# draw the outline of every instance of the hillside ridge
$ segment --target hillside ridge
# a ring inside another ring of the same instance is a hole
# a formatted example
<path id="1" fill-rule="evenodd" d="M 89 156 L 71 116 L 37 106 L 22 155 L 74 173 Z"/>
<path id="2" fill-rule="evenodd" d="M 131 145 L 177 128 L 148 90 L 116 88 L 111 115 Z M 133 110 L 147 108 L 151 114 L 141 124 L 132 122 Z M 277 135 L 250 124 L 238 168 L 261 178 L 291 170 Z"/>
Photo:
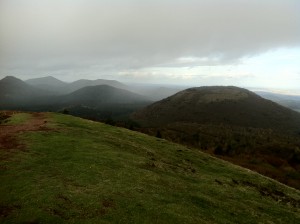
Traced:
<path id="1" fill-rule="evenodd" d="M 189 122 L 208 123 L 233 125 L 246 127 L 280 129 L 285 131 L 300 132 L 300 114 L 287 108 L 265 99 L 254 93 L 248 90 L 237 87 L 229 86 L 216 86 L 210 87 L 198 87 L 186 89 L 160 101 L 156 102 L 137 112 L 132 117 L 146 126 L 159 126 L 174 122 Z"/>
<path id="2" fill-rule="evenodd" d="M 126 223 L 153 223 L 154 219 L 169 223 L 254 223 L 261 222 L 294 223 L 300 221 L 300 192 L 256 173 L 212 157 L 202 152 L 163 140 L 132 131 L 66 115 L 50 113 L 30 114 L 21 113 L 13 115 L 1 128 L 19 127 L 26 126 L 38 119 L 43 121 L 43 128 L 33 131 L 24 131 L 13 137 L 20 141 L 25 149 L 0 145 L 0 165 L 5 168 L 0 174 L 0 206 L 2 213 L 0 221 L 13 223 L 20 222 L 33 222 L 72 223 L 80 221 L 88 223 L 115 222 L 122 220 Z"/>
<path id="3" fill-rule="evenodd" d="M 132 119 L 141 126 L 140 131 L 155 136 L 159 136 L 175 142 L 194 147 L 207 152 L 213 155 L 258 172 L 278 180 L 281 182 L 300 189 L 300 114 L 271 101 L 267 100 L 248 90 L 236 87 L 231 87 L 215 86 L 213 87 L 203 87 L 191 88 L 180 92 L 160 101 L 154 103 L 138 111 L 132 115 Z"/>

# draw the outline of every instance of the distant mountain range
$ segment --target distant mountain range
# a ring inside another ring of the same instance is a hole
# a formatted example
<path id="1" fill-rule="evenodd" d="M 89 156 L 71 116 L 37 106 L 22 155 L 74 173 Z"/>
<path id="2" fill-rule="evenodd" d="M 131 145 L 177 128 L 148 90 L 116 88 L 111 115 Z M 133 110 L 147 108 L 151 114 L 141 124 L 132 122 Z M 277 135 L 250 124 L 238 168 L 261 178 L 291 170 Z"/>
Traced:
<path id="1" fill-rule="evenodd" d="M 62 81 L 56 78 L 51 76 L 44 77 L 31 79 L 25 81 L 26 83 L 39 89 L 39 91 L 45 91 L 49 94 L 54 95 L 61 95 L 68 94 L 87 86 L 107 85 L 121 89 L 123 89 L 142 95 L 149 100 L 154 101 L 158 101 L 168 97 L 177 93 L 178 92 L 188 88 L 189 87 L 181 86 L 164 85 L 144 84 L 143 83 L 137 84 L 125 84 L 115 80 L 111 80 L 101 79 L 93 80 L 81 79 L 70 83 Z M 271 100 L 279 104 L 294 110 L 300 113 L 300 96 L 278 94 L 270 92 L 262 91 L 256 91 L 254 92 L 266 99 Z"/>
<path id="2" fill-rule="evenodd" d="M 57 111 L 66 109 L 72 114 L 95 119 L 103 119 L 117 115 L 119 116 L 130 113 L 152 102 L 145 97 L 132 92 L 122 89 L 107 85 L 99 84 L 102 83 L 107 83 L 118 86 L 123 86 L 122 84 L 116 81 L 108 80 L 95 80 L 94 82 L 89 80 L 80 80 L 76 82 L 68 84 L 62 82 L 52 77 L 48 77 L 37 79 L 31 79 L 26 82 L 10 76 L 0 80 L 0 109 L 15 109 L 22 110 L 45 111 Z M 64 94 L 51 91 L 56 88 L 62 88 L 65 92 L 69 92 L 72 89 L 77 89 L 71 93 L 66 93 Z M 46 86 L 47 81 L 49 85 Z"/>
<path id="3" fill-rule="evenodd" d="M 24 106 L 33 103 L 33 99 L 39 98 L 40 97 L 44 97 L 52 93 L 50 93 L 50 92 L 36 88 L 26 83 L 21 80 L 11 76 L 8 76 L 1 80 L 0 81 L 0 108 L 9 108 L 15 106 Z"/>
<path id="4" fill-rule="evenodd" d="M 40 78 L 30 79 L 26 81 L 25 82 L 40 89 L 50 91 L 54 94 L 58 95 L 71 93 L 84 87 L 91 86 L 106 85 L 122 89 L 128 89 L 128 86 L 115 80 L 107 80 L 103 79 L 91 80 L 82 79 L 69 83 L 64 82 L 55 78 L 51 76 L 47 76 L 49 77 L 44 77 Z"/>
<path id="5" fill-rule="evenodd" d="M 256 93 L 266 99 L 272 100 L 273 101 L 281 105 L 289 108 L 294 110 L 298 112 L 300 112 L 300 96 L 298 95 L 287 95 L 274 93 L 262 91 L 256 91 Z"/>

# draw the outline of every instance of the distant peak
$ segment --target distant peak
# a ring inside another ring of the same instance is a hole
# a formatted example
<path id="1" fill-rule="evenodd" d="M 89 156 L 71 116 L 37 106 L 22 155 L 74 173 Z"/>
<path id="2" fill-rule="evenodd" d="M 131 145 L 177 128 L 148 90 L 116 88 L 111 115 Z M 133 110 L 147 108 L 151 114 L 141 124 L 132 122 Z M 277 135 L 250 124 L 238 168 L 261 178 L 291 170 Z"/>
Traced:
<path id="1" fill-rule="evenodd" d="M 57 79 L 55 77 L 51 76 L 46 76 L 43 78 Z"/>
<path id="2" fill-rule="evenodd" d="M 52 76 L 46 76 L 44 77 L 34 78 L 26 80 L 27 83 L 33 85 L 49 85 L 62 86 L 66 84 L 66 83 Z"/>
<path id="3" fill-rule="evenodd" d="M 3 80 L 6 79 L 18 79 L 16 77 L 12 76 L 7 76 L 3 78 Z"/>
<path id="4" fill-rule="evenodd" d="M 46 76 L 45 78 L 49 79 L 53 79 L 58 80 L 58 79 L 52 76 Z"/>
<path id="5" fill-rule="evenodd" d="M 10 82 L 14 81 L 15 82 L 16 81 L 21 82 L 19 81 L 23 82 L 23 81 L 13 76 L 6 76 L 6 77 L 1 80 L 1 81 Z"/>

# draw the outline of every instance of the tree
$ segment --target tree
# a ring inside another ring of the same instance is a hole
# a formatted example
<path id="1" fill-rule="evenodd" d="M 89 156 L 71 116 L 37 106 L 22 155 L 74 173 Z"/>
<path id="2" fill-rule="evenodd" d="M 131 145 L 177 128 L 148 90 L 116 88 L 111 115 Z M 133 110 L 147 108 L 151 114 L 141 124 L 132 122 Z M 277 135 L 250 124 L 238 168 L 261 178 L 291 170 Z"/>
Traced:
<path id="1" fill-rule="evenodd" d="M 160 130 L 157 130 L 156 137 L 158 138 L 162 138 L 162 136 Z"/>
<path id="2" fill-rule="evenodd" d="M 110 126 L 115 126 L 116 124 L 116 123 L 112 118 L 108 118 L 105 120 L 105 124 L 112 125 Z"/>
<path id="3" fill-rule="evenodd" d="M 214 154 L 219 155 L 223 155 L 223 149 L 221 145 L 219 145 L 215 148 L 214 153 Z"/>
<path id="4" fill-rule="evenodd" d="M 69 114 L 69 110 L 65 108 L 66 109 L 63 109 L 62 113 L 65 114 Z"/>

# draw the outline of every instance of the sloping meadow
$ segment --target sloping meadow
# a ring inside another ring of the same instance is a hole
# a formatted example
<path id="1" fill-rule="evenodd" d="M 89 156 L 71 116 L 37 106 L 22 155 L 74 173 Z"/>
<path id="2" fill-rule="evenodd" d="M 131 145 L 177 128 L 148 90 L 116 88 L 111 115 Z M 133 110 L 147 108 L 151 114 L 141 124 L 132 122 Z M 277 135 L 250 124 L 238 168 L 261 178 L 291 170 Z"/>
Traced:
<path id="1" fill-rule="evenodd" d="M 300 223 L 300 192 L 253 172 L 212 157 L 197 150 L 178 145 L 164 140 L 128 130 L 61 114 L 44 113 L 45 128 L 17 133 L 17 139 L 25 147 L 21 150 L 9 150 L 4 147 L 0 148 L 0 153 L 7 156 L 1 157 L 0 188 L 0 221 L 6 223 L 165 223 Z M 30 115 L 27 122 L 33 122 L 35 117 Z M 4 131 L 6 126 L 1 125 L 0 131 Z M 21 125 L 17 123 L 9 125 Z"/>

